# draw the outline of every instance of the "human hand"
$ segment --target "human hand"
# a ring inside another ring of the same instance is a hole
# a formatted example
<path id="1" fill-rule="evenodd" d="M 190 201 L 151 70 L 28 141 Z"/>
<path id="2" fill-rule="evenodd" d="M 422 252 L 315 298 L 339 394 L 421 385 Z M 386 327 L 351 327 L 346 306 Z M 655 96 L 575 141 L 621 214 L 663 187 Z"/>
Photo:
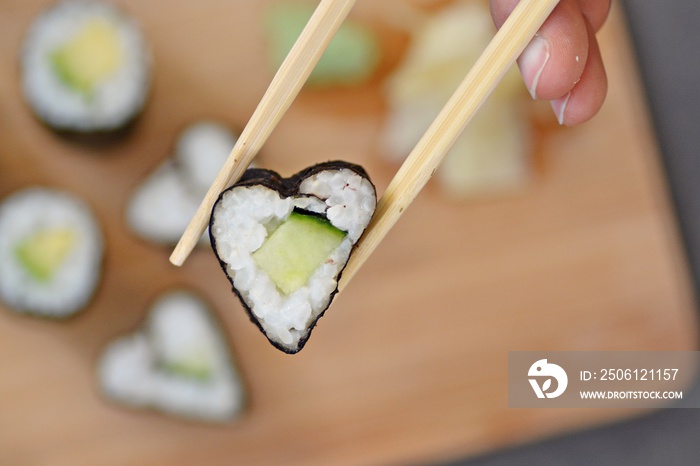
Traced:
<path id="1" fill-rule="evenodd" d="M 545 23 L 518 60 L 518 65 L 526 85 L 534 99 L 549 100 L 560 124 L 565 125 L 574 125 L 582 123 L 593 117 L 602 106 L 607 92 L 607 78 L 595 34 L 603 24 L 608 16 L 611 0 L 561 0 Z M 490 0 L 491 15 L 499 29 L 520 0 Z"/>

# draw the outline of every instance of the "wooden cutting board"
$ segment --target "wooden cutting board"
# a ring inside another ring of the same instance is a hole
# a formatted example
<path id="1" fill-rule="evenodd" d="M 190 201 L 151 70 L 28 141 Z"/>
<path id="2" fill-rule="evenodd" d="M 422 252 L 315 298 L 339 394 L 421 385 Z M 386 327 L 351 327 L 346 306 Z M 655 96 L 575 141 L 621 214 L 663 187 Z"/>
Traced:
<path id="1" fill-rule="evenodd" d="M 426 189 L 321 322 L 308 346 L 297 356 L 287 356 L 272 348 L 244 315 L 209 249 L 197 251 L 181 270 L 168 265 L 169 250 L 134 238 L 124 223 L 124 207 L 131 191 L 171 150 L 178 131 L 198 117 L 218 118 L 242 129 L 270 79 L 259 21 L 267 1 L 225 0 L 120 1 L 140 20 L 154 52 L 154 89 L 144 115 L 125 140 L 99 147 L 77 144 L 51 133 L 32 117 L 19 94 L 18 50 L 29 21 L 50 2 L 42 0 L 3 0 L 0 11 L 0 197 L 33 183 L 68 189 L 91 203 L 105 229 L 107 248 L 103 278 L 94 301 L 79 317 L 61 324 L 0 312 L 0 464 L 22 465 L 383 464 L 442 460 L 486 451 L 638 414 L 632 411 L 594 410 L 514 410 L 507 407 L 506 362 L 510 350 L 678 350 L 695 348 L 697 320 L 686 267 L 642 93 L 618 8 L 600 36 L 610 78 L 610 98 L 597 118 L 582 127 L 547 131 L 541 142 L 542 171 L 530 188 L 518 196 L 460 204 L 446 202 L 434 185 Z M 112 339 L 135 328 L 158 293 L 182 285 L 206 295 L 221 318 L 249 390 L 250 404 L 246 415 L 232 426 L 212 427 L 124 409 L 104 401 L 97 392 L 93 369 L 102 348 Z M 262 163 L 288 175 L 311 163 L 340 157 L 364 165 L 382 192 L 396 169 L 381 160 L 375 147 L 384 114 L 379 81 L 356 91 L 303 94 L 263 150 Z M 397 48 L 402 42 L 389 33 L 385 43 Z M 358 9 L 367 12 L 371 0 L 359 1 Z"/>

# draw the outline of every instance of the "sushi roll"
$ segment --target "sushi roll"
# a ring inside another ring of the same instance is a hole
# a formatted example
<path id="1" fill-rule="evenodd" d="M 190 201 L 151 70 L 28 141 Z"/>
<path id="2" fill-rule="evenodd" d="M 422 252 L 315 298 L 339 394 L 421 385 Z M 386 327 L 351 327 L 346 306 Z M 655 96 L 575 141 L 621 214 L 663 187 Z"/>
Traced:
<path id="1" fill-rule="evenodd" d="M 177 243 L 227 158 L 238 137 L 222 124 L 212 121 L 203 121 L 191 125 L 183 131 L 177 142 L 174 155 L 163 163 L 137 187 L 130 199 L 126 212 L 127 222 L 133 232 L 141 237 L 157 243 L 172 245 Z M 208 244 L 208 235 L 204 234 L 200 244 Z"/>
<path id="2" fill-rule="evenodd" d="M 303 348 L 318 320 L 330 305 L 338 287 L 338 281 L 352 251 L 372 218 L 376 205 L 376 191 L 362 167 L 342 162 L 327 162 L 307 169 L 286 180 L 271 170 L 249 169 L 240 181 L 222 193 L 213 208 L 209 229 L 212 246 L 225 273 L 252 320 L 275 347 L 287 353 L 296 353 Z"/>
<path id="3" fill-rule="evenodd" d="M 66 193 L 43 188 L 29 188 L 10 196 L 0 206 L 0 298 L 11 308 L 17 311 L 45 317 L 61 318 L 70 316 L 84 307 L 91 297 L 99 281 L 103 249 L 102 235 L 97 222 L 88 207 L 81 201 Z"/>
<path id="4" fill-rule="evenodd" d="M 24 95 L 35 114 L 48 125 L 58 130 L 77 133 L 112 132 L 125 126 L 140 112 L 146 100 L 150 82 L 150 57 L 143 38 L 135 22 L 114 6 L 102 2 L 74 0 L 58 3 L 36 19 L 30 27 L 25 39 L 21 56 L 22 80 Z"/>
<path id="5" fill-rule="evenodd" d="M 98 363 L 98 383 L 103 393 L 110 399 L 134 408 L 149 408 L 194 420 L 213 422 L 225 422 L 235 419 L 244 407 L 244 390 L 237 372 L 230 359 L 228 347 L 207 306 L 199 297 L 187 291 L 172 291 L 160 297 L 154 304 L 143 327 L 134 333 L 114 341 L 104 351 Z"/>
<path id="6" fill-rule="evenodd" d="M 175 161 L 183 175 L 183 182 L 187 184 L 191 192 L 201 200 L 205 195 L 227 159 L 238 138 L 227 126 L 219 122 L 203 120 L 189 125 L 182 133 L 178 139 L 174 156 Z"/>

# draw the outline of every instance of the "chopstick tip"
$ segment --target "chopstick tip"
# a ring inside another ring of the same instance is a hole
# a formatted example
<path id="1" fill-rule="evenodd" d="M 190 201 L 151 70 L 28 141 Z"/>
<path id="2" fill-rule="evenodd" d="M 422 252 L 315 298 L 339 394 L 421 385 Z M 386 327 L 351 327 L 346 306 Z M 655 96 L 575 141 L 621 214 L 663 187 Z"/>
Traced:
<path id="1" fill-rule="evenodd" d="M 169 258 L 170 263 L 173 265 L 177 267 L 181 267 L 184 263 L 186 259 L 186 255 L 183 256 L 178 245 L 172 253 Z"/>

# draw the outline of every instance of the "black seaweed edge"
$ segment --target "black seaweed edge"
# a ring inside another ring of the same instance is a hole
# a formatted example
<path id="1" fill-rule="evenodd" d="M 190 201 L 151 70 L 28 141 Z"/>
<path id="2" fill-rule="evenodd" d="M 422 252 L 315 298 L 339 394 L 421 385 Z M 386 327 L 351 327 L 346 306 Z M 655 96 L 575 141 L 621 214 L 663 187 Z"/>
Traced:
<path id="1" fill-rule="evenodd" d="M 288 178 L 283 177 L 273 170 L 257 168 L 248 169 L 238 182 L 220 194 L 212 209 L 209 226 L 209 232 L 210 242 L 215 256 L 231 285 L 233 291 L 243 306 L 250 319 L 274 347 L 287 354 L 296 354 L 304 348 L 318 322 L 325 314 L 331 305 L 338 291 L 338 284 L 346 267 L 343 267 L 337 277 L 337 283 L 335 289 L 331 292 L 328 304 L 311 323 L 305 334 L 300 339 L 296 349 L 292 349 L 281 344 L 270 338 L 234 284 L 232 278 L 228 272 L 226 263 L 220 259 L 217 252 L 216 241 L 213 230 L 214 213 L 219 203 L 227 192 L 239 187 L 252 186 L 262 186 L 275 191 L 286 197 L 292 197 L 299 194 L 300 185 L 305 179 L 324 171 L 332 171 L 348 169 L 367 180 L 374 189 L 376 200 L 376 188 L 370 179 L 366 171 L 359 165 L 337 160 L 320 163 L 303 170 Z M 350 257 L 364 234 L 364 229 L 358 241 L 354 243 L 350 253 Z"/>

